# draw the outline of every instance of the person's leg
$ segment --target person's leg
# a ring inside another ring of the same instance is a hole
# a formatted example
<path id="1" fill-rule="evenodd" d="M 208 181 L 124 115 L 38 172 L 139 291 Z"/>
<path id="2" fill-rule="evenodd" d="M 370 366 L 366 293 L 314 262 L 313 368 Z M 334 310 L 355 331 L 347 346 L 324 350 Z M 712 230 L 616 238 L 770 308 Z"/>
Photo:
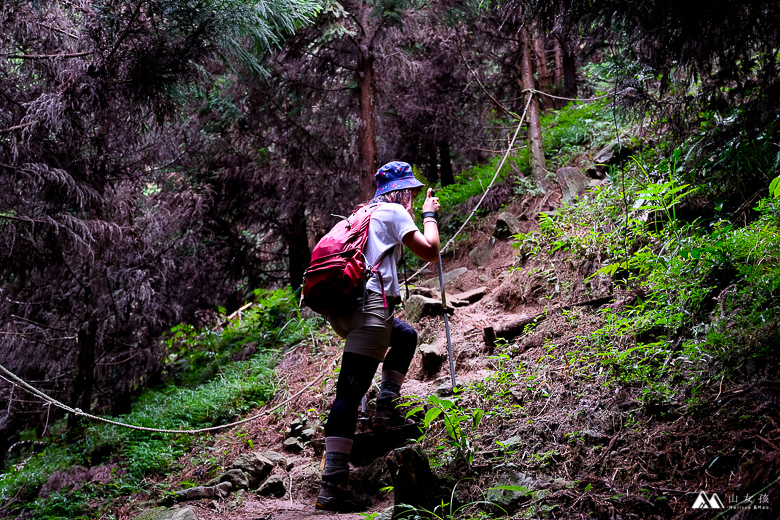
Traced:
<path id="1" fill-rule="evenodd" d="M 383 362 L 382 379 L 382 386 L 379 398 L 396 397 L 400 396 L 400 390 L 416 350 L 418 338 L 416 330 L 410 325 L 394 317 L 390 337 L 390 349 Z"/>
<path id="2" fill-rule="evenodd" d="M 348 463 L 357 422 L 359 404 L 370 386 L 378 365 L 385 356 L 390 338 L 393 308 L 384 307 L 382 295 L 369 291 L 365 302 L 350 316 L 337 317 L 333 320 L 346 335 L 345 349 L 334 400 L 325 429 L 326 461 L 322 477 L 322 486 L 317 501 L 316 508 L 342 512 L 360 511 L 370 506 L 370 497 L 353 493 L 346 484 L 349 474 Z"/>
<path id="3" fill-rule="evenodd" d="M 373 423 L 373 428 L 381 430 L 400 420 L 400 416 L 395 408 L 396 404 L 395 400 L 400 396 L 400 390 L 410 366 L 417 346 L 417 333 L 412 326 L 394 317 L 390 338 L 390 349 L 385 358 L 382 371 L 382 381 L 379 395 L 377 399 L 377 410 Z"/>
<path id="4" fill-rule="evenodd" d="M 351 440 L 354 436 L 358 414 L 358 406 L 369 388 L 379 363 L 375 358 L 349 352 L 344 352 L 336 390 L 336 396 L 330 411 L 325 429 L 326 437 L 339 437 Z"/>
<path id="5" fill-rule="evenodd" d="M 349 352 L 344 352 L 335 397 L 325 428 L 325 442 L 326 456 L 325 465 L 322 475 L 322 485 L 317 499 L 316 508 L 344 512 L 360 511 L 370 506 L 370 500 L 368 496 L 354 493 L 348 489 L 349 468 L 348 464 L 358 415 L 358 405 L 369 388 L 379 363 L 378 359 Z"/>

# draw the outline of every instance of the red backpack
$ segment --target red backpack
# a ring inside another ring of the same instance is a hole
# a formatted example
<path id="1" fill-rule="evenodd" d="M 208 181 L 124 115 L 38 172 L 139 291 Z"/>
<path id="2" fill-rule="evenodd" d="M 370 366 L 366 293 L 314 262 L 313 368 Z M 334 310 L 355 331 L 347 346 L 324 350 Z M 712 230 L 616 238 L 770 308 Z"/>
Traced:
<path id="1" fill-rule="evenodd" d="M 385 307 L 387 306 L 381 274 L 377 270 L 385 254 L 381 255 L 374 266 L 368 264 L 364 254 L 368 236 L 371 215 L 380 204 L 373 204 L 360 208 L 334 226 L 318 243 L 313 250 L 310 264 L 304 275 L 303 300 L 312 310 L 324 314 L 335 312 L 345 313 L 355 309 L 358 297 L 365 294 L 365 283 L 375 273 L 379 276 Z"/>

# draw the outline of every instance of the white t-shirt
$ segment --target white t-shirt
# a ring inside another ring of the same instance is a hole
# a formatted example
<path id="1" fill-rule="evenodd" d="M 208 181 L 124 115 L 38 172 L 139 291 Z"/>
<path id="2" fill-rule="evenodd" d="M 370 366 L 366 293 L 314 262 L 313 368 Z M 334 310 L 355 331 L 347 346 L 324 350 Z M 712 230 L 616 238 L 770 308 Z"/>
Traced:
<path id="1" fill-rule="evenodd" d="M 403 237 L 410 232 L 419 231 L 410 215 L 401 204 L 393 203 L 380 203 L 379 207 L 372 212 L 365 254 L 368 262 L 373 265 L 382 253 L 402 243 Z M 401 255 L 401 246 L 385 255 L 378 269 L 382 276 L 386 296 L 400 296 L 400 290 L 397 271 L 397 263 Z M 379 282 L 379 277 L 375 274 L 367 283 L 366 289 L 381 293 L 382 291 Z"/>

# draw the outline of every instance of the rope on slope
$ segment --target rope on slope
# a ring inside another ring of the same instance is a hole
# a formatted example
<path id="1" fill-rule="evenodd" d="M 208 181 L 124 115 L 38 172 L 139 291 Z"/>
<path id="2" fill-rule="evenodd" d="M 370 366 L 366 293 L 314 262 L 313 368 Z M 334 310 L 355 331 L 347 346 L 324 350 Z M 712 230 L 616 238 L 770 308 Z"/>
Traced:
<path id="1" fill-rule="evenodd" d="M 219 430 L 250 422 L 271 413 L 300 395 L 324 377 L 327 371 L 321 374 L 297 393 L 281 403 L 268 410 L 264 410 L 257 414 L 248 418 L 223 425 L 191 430 L 178 430 L 158 429 L 123 423 L 87 413 L 78 408 L 73 408 L 64 404 L 33 387 L 1 365 L 0 370 L 12 379 L 11 384 L 21 388 L 66 411 L 85 418 L 131 429 L 160 433 L 183 434 L 193 434 Z M 477 204 L 461 226 L 440 251 L 444 252 L 454 241 L 456 237 L 460 234 L 479 208 L 498 177 L 498 175 L 514 145 L 530 104 L 533 97 L 529 97 L 512 139 L 494 175 Z M 566 98 L 550 94 L 534 89 L 526 89 L 522 92 L 532 92 L 558 99 L 574 101 L 593 101 L 609 96 L 609 94 L 593 98 Z M 431 264 L 427 263 L 407 279 L 413 279 Z M 237 311 L 230 318 L 234 316 L 252 304 L 248 304 Z"/>
<path id="2" fill-rule="evenodd" d="M 526 114 L 532 98 L 529 95 L 529 99 L 526 104 L 512 139 L 492 179 L 475 207 L 450 240 L 440 249 L 440 253 L 446 251 L 465 227 L 481 205 L 487 194 L 495 182 L 509 154 L 513 147 L 520 129 L 525 119 Z M 521 92 L 527 92 L 538 93 L 553 98 L 574 101 L 591 101 L 601 99 L 615 94 L 608 94 L 592 98 L 567 98 L 553 95 L 534 89 L 525 89 Z M 417 271 L 411 275 L 408 279 L 413 279 L 429 266 L 430 262 L 424 265 Z M 503 110 L 514 117 L 514 115 L 499 104 Z"/>
<path id="3" fill-rule="evenodd" d="M 225 429 L 252 421 L 269 414 L 284 405 L 290 402 L 323 378 L 327 373 L 332 373 L 332 370 L 325 370 L 316 378 L 294 395 L 270 409 L 261 411 L 257 414 L 245 419 L 227 424 L 191 430 L 175 430 L 151 428 L 119 422 L 87 413 L 78 408 L 73 408 L 58 401 L 32 386 L 1 365 L 0 370 L 12 379 L 11 384 L 21 388 L 66 411 L 85 418 L 131 429 L 160 433 L 183 434 L 193 434 Z M 337 360 L 334 358 L 330 365 Z"/>
<path id="4" fill-rule="evenodd" d="M 589 98 L 571 98 L 558 96 L 554 95 L 535 89 L 526 89 L 522 92 L 532 92 L 540 94 L 551 98 L 563 100 L 574 101 L 593 101 L 603 99 L 611 96 L 615 97 L 619 94 L 632 90 L 628 88 L 616 93 L 610 93 L 595 97 Z"/>
<path id="5" fill-rule="evenodd" d="M 494 175 L 482 196 L 473 210 L 450 240 L 440 249 L 440 253 L 446 251 L 449 246 L 453 243 L 455 239 L 461 232 L 479 208 L 496 180 L 507 158 L 513 147 L 520 129 L 521 128 L 531 101 L 533 99 L 530 95 L 526 104 L 518 125 L 511 141 Z M 427 263 L 408 278 L 413 279 L 421 273 L 426 268 L 431 264 Z"/>

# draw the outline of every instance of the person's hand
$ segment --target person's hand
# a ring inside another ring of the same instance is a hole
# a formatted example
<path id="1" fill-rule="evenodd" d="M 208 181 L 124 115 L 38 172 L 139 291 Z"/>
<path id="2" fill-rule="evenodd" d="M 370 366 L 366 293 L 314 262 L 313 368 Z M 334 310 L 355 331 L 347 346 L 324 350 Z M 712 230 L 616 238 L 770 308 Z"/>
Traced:
<path id="1" fill-rule="evenodd" d="M 423 203 L 422 212 L 432 211 L 438 213 L 440 206 L 438 197 L 434 197 L 432 188 L 428 188 L 425 202 Z"/>

